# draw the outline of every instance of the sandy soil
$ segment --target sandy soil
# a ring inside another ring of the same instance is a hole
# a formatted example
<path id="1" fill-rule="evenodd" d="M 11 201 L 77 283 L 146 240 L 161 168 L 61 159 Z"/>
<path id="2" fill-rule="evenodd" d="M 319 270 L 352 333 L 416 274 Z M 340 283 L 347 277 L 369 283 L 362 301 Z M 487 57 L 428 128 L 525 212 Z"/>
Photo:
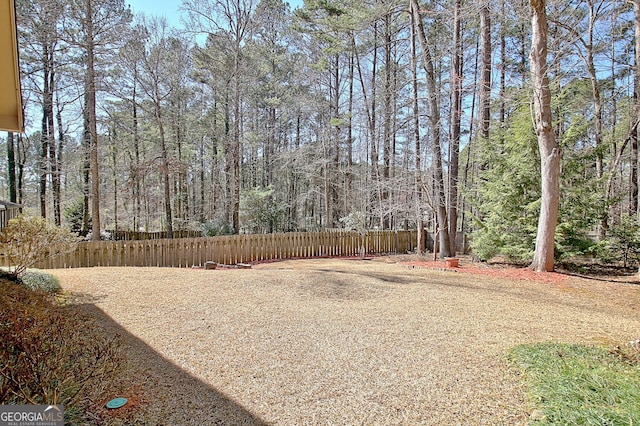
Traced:
<path id="1" fill-rule="evenodd" d="M 147 268 L 104 268 L 55 270 L 65 291 L 76 293 L 79 302 L 112 332 L 122 334 L 134 369 L 130 387 L 122 391 L 140 404 L 136 414 L 128 420 L 148 424 L 268 424 L 291 425 L 340 424 L 428 425 L 525 424 L 529 415 L 524 391 L 516 371 L 507 367 L 506 351 L 515 344 L 550 340 L 600 344 L 620 343 L 640 338 L 640 288 L 637 284 L 569 277 L 541 282 L 414 267 L 386 257 L 369 260 L 295 260 L 258 265 L 246 270 L 199 270 Z"/>

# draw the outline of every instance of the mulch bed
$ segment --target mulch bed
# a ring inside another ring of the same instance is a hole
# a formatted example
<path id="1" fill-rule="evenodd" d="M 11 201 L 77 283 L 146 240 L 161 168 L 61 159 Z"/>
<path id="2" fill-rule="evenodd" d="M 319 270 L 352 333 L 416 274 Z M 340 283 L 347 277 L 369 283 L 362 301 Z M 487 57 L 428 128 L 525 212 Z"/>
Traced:
<path id="1" fill-rule="evenodd" d="M 545 283 L 550 284 L 557 284 L 566 280 L 568 276 L 557 272 L 535 272 L 527 268 L 522 268 L 484 265 L 480 266 L 465 264 L 461 262 L 458 267 L 448 267 L 444 261 L 434 261 L 412 260 L 410 261 L 403 261 L 399 264 L 413 268 L 423 268 L 455 272 L 459 272 L 505 279 Z"/>

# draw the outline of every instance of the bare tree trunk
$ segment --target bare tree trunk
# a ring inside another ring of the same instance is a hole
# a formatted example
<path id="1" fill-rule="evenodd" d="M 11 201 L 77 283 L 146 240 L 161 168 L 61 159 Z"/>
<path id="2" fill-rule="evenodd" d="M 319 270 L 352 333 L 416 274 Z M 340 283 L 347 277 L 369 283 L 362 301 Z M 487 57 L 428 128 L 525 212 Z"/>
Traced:
<path id="1" fill-rule="evenodd" d="M 455 4 L 454 19 L 454 48 L 451 69 L 452 91 L 452 112 L 451 137 L 449 171 L 449 208 L 448 229 L 450 242 L 451 254 L 454 256 L 457 250 L 456 243 L 458 216 L 458 184 L 461 120 L 462 68 L 462 55 L 463 57 L 461 34 L 461 19 L 460 15 L 461 7 L 461 0 L 456 0 Z"/>
<path id="2" fill-rule="evenodd" d="M 59 227 L 61 224 L 61 188 L 63 157 L 65 142 L 65 133 L 63 125 L 62 114 L 63 107 L 60 102 L 59 97 L 56 97 L 57 106 L 56 115 L 56 119 L 58 130 L 58 140 L 57 147 L 55 151 L 55 156 L 52 156 L 52 160 L 55 164 L 55 173 L 52 174 L 52 189 L 54 201 L 54 216 L 56 219 L 56 223 Z"/>
<path id="3" fill-rule="evenodd" d="M 118 187 L 119 183 L 118 179 L 117 160 L 117 132 L 115 126 L 112 126 L 112 130 L 110 132 L 110 142 L 111 156 L 113 172 L 113 194 L 114 216 L 114 231 L 118 232 L 118 214 L 119 214 L 118 210 L 119 206 L 118 197 Z"/>
<path id="4" fill-rule="evenodd" d="M 447 213 L 445 203 L 444 184 L 441 147 L 440 134 L 440 113 L 438 101 L 438 95 L 434 67 L 429 46 L 428 41 L 420 14 L 417 0 L 410 0 L 412 23 L 416 28 L 422 51 L 422 62 L 426 75 L 426 82 L 428 93 L 429 117 L 429 123 L 432 135 L 432 140 L 434 163 L 434 175 L 435 193 L 434 202 L 437 215 L 438 228 L 442 231 L 439 232 L 440 246 L 440 258 L 451 256 L 448 228 Z"/>
<path id="5" fill-rule="evenodd" d="M 92 230 L 92 238 L 95 242 L 100 240 L 100 232 L 101 228 L 100 217 L 100 185 L 98 151 L 98 142 L 96 108 L 95 60 L 94 48 L 95 44 L 93 26 L 93 15 L 92 0 L 86 0 L 85 44 L 86 62 L 86 82 L 85 105 L 86 123 L 89 127 L 84 131 L 89 135 L 89 140 L 91 179 L 91 208 Z"/>
<path id="6" fill-rule="evenodd" d="M 54 221 L 55 225 L 60 226 L 61 224 L 61 218 L 60 181 L 59 166 L 57 158 L 55 140 L 52 140 L 49 144 L 49 159 L 51 174 L 51 182 L 54 216 Z"/>
<path id="7" fill-rule="evenodd" d="M 531 71 L 534 94 L 535 124 L 541 161 L 541 176 L 542 192 L 541 207 L 534 256 L 530 267 L 537 272 L 550 272 L 554 270 L 554 238 L 558 218 L 559 196 L 559 181 L 561 153 L 561 148 L 557 145 L 552 125 L 551 99 L 547 69 L 547 24 L 545 0 L 530 0 L 532 11 L 532 45 L 530 55 Z"/>
<path id="8" fill-rule="evenodd" d="M 422 177 L 421 152 L 422 151 L 420 138 L 419 99 L 417 73 L 417 49 L 415 37 L 415 29 L 412 25 L 410 29 L 411 57 L 412 93 L 413 136 L 415 151 L 415 193 L 416 201 L 417 241 L 416 253 L 420 256 L 426 249 L 426 243 L 424 237 L 424 224 L 422 208 L 422 190 L 423 186 Z"/>
<path id="9" fill-rule="evenodd" d="M 491 89 L 492 57 L 491 34 L 491 22 L 489 5 L 488 1 L 483 3 L 480 11 L 482 46 L 482 65 L 480 101 L 481 105 L 481 135 L 484 139 L 489 138 L 490 124 L 490 111 Z"/>
<path id="10" fill-rule="evenodd" d="M 17 202 L 16 181 L 16 168 L 15 145 L 15 140 L 13 132 L 7 132 L 7 168 L 9 192 L 9 201 L 15 203 Z"/>
<path id="11" fill-rule="evenodd" d="M 173 238 L 173 231 L 171 197 L 171 189 L 170 170 L 166 142 L 166 138 L 162 113 L 160 102 L 161 98 L 158 88 L 158 82 L 156 79 L 155 84 L 155 93 L 154 108 L 156 123 L 158 126 L 161 148 L 161 159 L 162 161 L 161 170 L 163 178 L 164 196 L 165 211 L 166 233 L 166 238 Z"/>
<path id="12" fill-rule="evenodd" d="M 635 59 L 634 70 L 634 121 L 637 123 L 640 121 L 640 0 L 633 0 L 634 10 Z M 631 149 L 632 153 L 631 160 L 631 203 L 630 210 L 634 215 L 638 215 L 639 202 L 638 201 L 638 144 L 640 137 L 637 124 L 636 123 L 631 140 Z"/>
<path id="13" fill-rule="evenodd" d="M 235 52 L 234 73 L 234 110 L 232 158 L 232 173 L 232 200 L 230 200 L 232 207 L 232 226 L 236 233 L 240 231 L 239 218 L 240 196 L 240 146 L 241 96 L 240 92 L 241 88 L 240 81 L 240 41 L 238 41 Z"/>
<path id="14" fill-rule="evenodd" d="M 355 53 L 356 62 L 364 100 L 370 140 L 369 148 L 370 150 L 371 174 L 370 175 L 372 187 L 368 188 L 369 192 L 368 203 L 370 207 L 376 204 L 379 198 L 377 192 L 379 177 L 379 162 L 377 139 L 377 117 L 376 102 L 377 96 L 376 91 L 377 67 L 378 63 L 377 54 L 378 48 L 377 25 L 377 21 L 373 23 L 374 39 L 373 54 L 371 68 L 371 100 L 369 104 L 365 82 L 363 75 L 359 57 L 354 40 L 352 40 L 352 47 Z M 373 216 L 370 221 L 373 222 Z"/>
<path id="15" fill-rule="evenodd" d="M 391 44 L 392 42 L 390 24 L 391 26 L 391 18 L 388 12 L 384 17 L 385 28 L 384 31 L 384 51 L 385 59 L 384 92 L 383 96 L 384 104 L 383 141 L 383 167 L 382 171 L 383 185 L 381 200 L 383 206 L 381 225 L 382 230 L 390 227 L 390 218 L 387 212 L 391 209 L 387 208 L 389 201 L 389 183 L 391 163 L 391 148 L 392 104 L 392 59 Z"/>
<path id="16" fill-rule="evenodd" d="M 506 73 L 507 63 L 506 40 L 506 31 L 505 27 L 506 23 L 505 14 L 505 0 L 501 0 L 500 7 L 501 18 L 500 37 L 500 49 L 501 53 L 500 68 L 500 86 L 499 90 L 500 110 L 499 120 L 501 127 L 504 126 L 506 115 L 506 101 L 505 97 L 506 87 Z"/>
<path id="17" fill-rule="evenodd" d="M 24 172 L 27 155 L 27 148 L 25 145 L 24 138 L 22 134 L 17 134 L 17 175 L 16 177 L 17 203 L 22 204 L 24 199 L 23 186 Z"/>
<path id="18" fill-rule="evenodd" d="M 333 126 L 331 154 L 331 163 L 330 168 L 331 172 L 330 187 L 331 204 L 330 214 L 327 218 L 327 222 L 332 227 L 338 227 L 340 217 L 338 188 L 339 184 L 339 169 L 340 147 L 340 126 Z M 332 104 L 331 108 L 334 114 L 331 118 L 340 119 L 340 67 L 340 54 L 336 54 L 334 58 L 335 63 L 332 75 L 333 81 L 332 85 L 334 92 L 332 96 Z"/>
<path id="19" fill-rule="evenodd" d="M 138 231 L 140 227 L 142 210 L 141 207 L 141 187 L 140 164 L 140 142 L 138 116 L 137 91 L 138 67 L 136 63 L 134 71 L 133 89 L 132 96 L 132 115 L 134 154 L 134 159 L 135 159 L 133 176 L 134 182 L 133 188 L 134 192 L 134 210 L 133 225 L 134 231 Z"/>
<path id="20" fill-rule="evenodd" d="M 353 115 L 354 95 L 354 82 L 355 64 L 354 51 L 350 49 L 349 56 L 349 64 L 348 77 L 349 81 L 348 98 L 348 104 L 347 143 L 347 170 L 345 176 L 345 189 L 343 211 L 348 214 L 350 203 L 354 177 L 353 166 L 353 123 L 352 119 Z M 350 45 L 354 44 L 353 35 L 350 35 L 351 41 Z"/>
<path id="21" fill-rule="evenodd" d="M 469 185 L 469 170 L 473 167 L 471 161 L 472 154 L 474 153 L 473 149 L 474 143 L 474 127 L 476 106 L 478 77 L 478 69 L 479 65 L 478 56 L 475 56 L 474 70 L 473 74 L 474 78 L 472 89 L 472 97 L 470 115 L 469 137 L 468 141 L 465 165 L 463 173 L 463 183 L 465 187 L 469 187 L 473 185 L 473 175 Z M 465 208 L 462 209 L 461 220 L 461 228 L 464 235 L 465 227 L 466 197 L 463 197 L 463 200 Z M 480 43 L 476 40 L 476 52 Z"/>
<path id="22" fill-rule="evenodd" d="M 86 111 L 84 113 L 84 128 L 82 144 L 83 163 L 82 176 L 83 200 L 83 208 L 81 234 L 85 236 L 89 233 L 91 221 L 90 214 L 90 194 L 91 190 L 90 185 L 90 171 L 91 167 L 90 162 L 90 141 L 91 137 L 89 133 L 88 117 Z"/>
<path id="23" fill-rule="evenodd" d="M 43 218 L 47 217 L 46 198 L 47 176 L 50 169 L 50 145 L 55 144 L 53 107 L 54 77 L 54 50 L 53 46 L 45 42 L 43 53 L 43 109 L 41 138 L 39 189 L 40 211 Z"/>

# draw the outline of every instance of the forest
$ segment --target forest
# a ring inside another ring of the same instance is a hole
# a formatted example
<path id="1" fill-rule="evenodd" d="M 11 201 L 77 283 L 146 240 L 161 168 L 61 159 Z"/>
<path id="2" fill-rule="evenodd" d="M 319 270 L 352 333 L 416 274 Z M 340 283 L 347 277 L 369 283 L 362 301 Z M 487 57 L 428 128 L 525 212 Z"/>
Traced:
<path id="1" fill-rule="evenodd" d="M 27 134 L 5 134 L 6 161 L 0 162 L 0 198 L 23 204 L 27 210 L 96 240 L 107 230 L 160 231 L 197 230 L 206 235 L 299 231 L 323 229 L 425 229 L 437 236 L 442 256 L 462 251 L 457 235 L 468 236 L 474 255 L 483 260 L 498 255 L 529 261 L 533 256 L 542 200 L 541 159 L 535 120 L 536 86 L 532 80 L 532 7 L 529 0 L 307 0 L 295 10 L 281 0 L 183 0 L 180 8 L 183 27 L 174 29 L 164 18 L 134 14 L 124 0 L 16 0 L 22 85 L 27 121 Z M 546 0 L 546 65 L 553 131 L 559 162 L 559 209 L 554 241 L 556 258 L 598 253 L 606 257 L 603 241 L 638 226 L 638 156 L 640 0 Z"/>

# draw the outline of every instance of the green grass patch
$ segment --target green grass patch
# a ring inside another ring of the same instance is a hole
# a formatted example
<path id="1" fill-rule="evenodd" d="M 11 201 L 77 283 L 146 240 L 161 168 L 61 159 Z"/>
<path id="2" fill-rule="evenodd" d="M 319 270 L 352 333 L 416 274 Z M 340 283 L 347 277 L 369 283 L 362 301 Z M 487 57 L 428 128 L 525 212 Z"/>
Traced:
<path id="1" fill-rule="evenodd" d="M 540 343 L 515 346 L 509 353 L 509 358 L 512 363 L 523 371 L 529 392 L 530 400 L 534 407 L 536 415 L 532 416 L 531 425 L 640 425 L 640 365 L 627 355 L 626 350 L 556 343 Z"/>

